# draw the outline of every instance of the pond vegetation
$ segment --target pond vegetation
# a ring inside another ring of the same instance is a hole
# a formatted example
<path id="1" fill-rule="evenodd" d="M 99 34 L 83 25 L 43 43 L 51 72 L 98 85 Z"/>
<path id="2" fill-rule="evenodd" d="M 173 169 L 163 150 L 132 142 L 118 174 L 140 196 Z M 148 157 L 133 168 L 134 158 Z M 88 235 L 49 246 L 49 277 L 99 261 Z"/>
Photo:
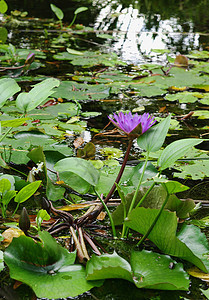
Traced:
<path id="1" fill-rule="evenodd" d="M 45 19 L 45 9 L 35 18 L 30 17 L 32 3 L 28 3 L 29 14 L 24 3 L 17 9 L 11 10 L 5 0 L 0 0 L 1 25 L 0 30 L 0 176 L 0 258 L 1 284 L 0 295 L 7 299 L 29 299 L 33 297 L 55 299 L 78 297 L 82 299 L 155 299 L 209 299 L 209 291 L 207 287 L 209 269 L 208 254 L 208 199 L 209 159 L 208 155 L 209 59 L 207 32 L 207 16 L 203 13 L 208 1 L 195 2 L 198 13 L 194 13 L 194 2 L 170 1 L 167 10 L 159 11 L 165 1 L 145 1 L 125 3 L 113 1 L 102 4 L 98 1 L 86 3 L 87 7 L 80 3 L 71 9 L 70 20 L 68 6 L 59 7 L 59 2 L 47 3 L 47 9 L 52 18 Z M 16 9 L 19 4 L 12 0 L 10 4 Z M 40 1 L 44 7 L 47 1 Z M 153 48 L 159 44 L 162 48 Z"/>

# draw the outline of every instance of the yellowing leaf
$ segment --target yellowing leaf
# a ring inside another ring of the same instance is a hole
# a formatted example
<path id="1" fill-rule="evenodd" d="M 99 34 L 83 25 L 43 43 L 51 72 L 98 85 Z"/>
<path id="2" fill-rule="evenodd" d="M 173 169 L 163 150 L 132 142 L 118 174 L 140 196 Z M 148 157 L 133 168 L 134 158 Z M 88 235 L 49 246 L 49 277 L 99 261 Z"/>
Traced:
<path id="1" fill-rule="evenodd" d="M 18 237 L 25 234 L 24 233 L 22 230 L 21 230 L 17 228 L 9 228 L 5 230 L 2 234 L 2 235 L 4 238 L 3 242 L 5 247 L 8 247 L 12 241 L 14 237 Z"/>
<path id="2" fill-rule="evenodd" d="M 171 86 L 169 89 L 169 90 L 174 91 L 186 91 L 187 89 L 187 87 L 181 87 Z"/>
<path id="3" fill-rule="evenodd" d="M 83 209 L 92 205 L 96 205 L 93 203 L 91 204 L 79 204 L 67 205 L 61 208 L 59 208 L 59 210 L 64 211 L 70 211 L 74 210 Z"/>
<path id="4" fill-rule="evenodd" d="M 190 273 L 188 274 L 194 277 L 199 278 L 205 281 L 209 281 L 209 273 L 205 273 L 196 267 L 193 267 L 186 272 Z"/>

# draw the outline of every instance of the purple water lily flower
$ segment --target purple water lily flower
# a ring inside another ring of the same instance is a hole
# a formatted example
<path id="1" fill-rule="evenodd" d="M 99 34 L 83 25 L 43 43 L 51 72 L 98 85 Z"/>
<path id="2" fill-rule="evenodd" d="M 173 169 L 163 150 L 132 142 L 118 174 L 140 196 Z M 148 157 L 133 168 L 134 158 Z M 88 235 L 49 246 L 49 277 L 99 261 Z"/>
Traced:
<path id="1" fill-rule="evenodd" d="M 135 138 L 136 137 L 142 134 L 147 131 L 150 127 L 156 123 L 156 120 L 147 113 L 145 113 L 142 115 L 138 115 L 136 112 L 133 116 L 131 112 L 127 113 L 119 112 L 118 115 L 115 112 L 112 119 L 109 115 L 108 117 L 112 123 L 126 134 Z"/>

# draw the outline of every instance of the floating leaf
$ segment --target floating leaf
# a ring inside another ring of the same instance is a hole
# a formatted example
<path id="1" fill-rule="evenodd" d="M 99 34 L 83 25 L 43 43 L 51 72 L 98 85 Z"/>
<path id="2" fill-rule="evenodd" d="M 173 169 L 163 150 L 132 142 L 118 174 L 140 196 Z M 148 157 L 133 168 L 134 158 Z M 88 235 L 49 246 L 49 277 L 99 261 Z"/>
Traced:
<path id="1" fill-rule="evenodd" d="M 179 101 L 179 103 L 193 103 L 197 101 L 199 97 L 202 97 L 202 94 L 193 92 L 180 92 L 182 93 L 170 94 L 166 95 L 165 98 L 166 100 L 171 101 Z"/>
<path id="2" fill-rule="evenodd" d="M 148 237 L 158 248 L 166 254 L 182 258 L 192 263 L 198 267 L 205 272 L 207 272 L 208 264 L 207 260 L 206 260 L 209 247 L 205 247 L 205 240 L 203 245 L 202 242 L 203 240 L 202 235 L 193 232 L 193 237 L 192 242 L 194 243 L 192 248 L 190 250 L 191 243 L 189 243 L 187 237 L 186 238 L 187 244 L 184 240 L 184 235 L 181 236 L 181 240 L 176 236 L 177 222 L 177 218 L 174 212 L 163 211 L 154 227 Z M 128 216 L 128 220 L 124 222 L 127 226 L 139 232 L 144 235 L 148 230 L 159 212 L 159 210 L 153 209 L 146 209 L 142 207 L 138 207 L 131 212 Z M 204 262 L 202 261 L 205 256 Z M 199 228 L 197 228 L 199 231 L 200 234 Z"/>
<path id="3" fill-rule="evenodd" d="M 104 254 L 100 256 L 93 255 L 91 259 L 87 263 L 87 267 L 86 271 L 88 280 L 94 280 L 110 278 L 119 278 L 127 280 L 132 282 L 139 288 L 157 289 L 166 290 L 188 290 L 189 284 L 189 279 L 187 274 L 184 270 L 182 264 L 178 264 L 168 256 L 162 255 L 148 251 L 144 250 L 142 251 L 133 251 L 131 254 L 131 260 L 130 265 L 126 260 L 122 258 L 115 252 L 112 254 Z M 171 263 L 175 268 L 170 268 Z"/>
<path id="4" fill-rule="evenodd" d="M 18 228 L 12 228 L 12 227 L 7 229 L 2 233 L 3 239 L 4 237 L 3 243 L 5 247 L 8 247 L 11 243 L 14 237 L 15 238 L 16 238 L 22 235 L 24 235 L 24 232 Z"/>
<path id="5" fill-rule="evenodd" d="M 70 48 L 68 48 L 66 49 L 69 54 L 78 55 L 83 55 L 83 52 L 78 51 Z"/>
<path id="6" fill-rule="evenodd" d="M 168 256 L 153 252 L 144 250 L 142 251 L 133 251 L 131 255 L 131 265 L 133 270 L 134 276 L 134 281 L 135 285 L 139 288 L 159 289 L 164 290 L 188 290 L 190 282 L 188 274 L 185 272 L 182 264 L 176 262 Z"/>
<path id="7" fill-rule="evenodd" d="M 4 127 L 18 127 L 23 124 L 28 120 L 30 119 L 28 118 L 22 118 L 20 119 L 16 119 L 4 121 L 1 121 L 1 126 Z"/>
<path id="8" fill-rule="evenodd" d="M 91 86 L 87 84 L 80 84 L 75 82 L 67 81 L 63 81 L 60 85 L 56 90 L 56 91 L 53 95 L 53 97 L 60 98 L 60 97 L 65 99 L 81 101 L 97 100 L 101 99 L 105 99 L 109 96 L 109 92 L 110 88 L 104 85 L 92 86 Z"/>
<path id="9" fill-rule="evenodd" d="M 131 273 L 131 267 L 129 263 L 115 252 L 112 254 L 104 254 L 100 256 L 93 255 L 91 259 L 87 263 L 87 270 L 86 268 L 87 276 L 87 280 L 96 280 L 110 278 L 121 278 L 133 282 L 132 276 Z"/>
<path id="10" fill-rule="evenodd" d="M 74 297 L 84 292 L 89 290 L 96 285 L 101 285 L 101 282 L 87 282 L 85 278 L 85 268 L 81 265 L 74 265 L 76 254 L 75 252 L 70 253 L 64 248 L 57 244 L 57 242 L 52 238 L 48 232 L 44 231 L 39 233 L 42 243 L 34 242 L 31 238 L 24 236 L 14 239 L 10 246 L 6 249 L 4 256 L 5 262 L 8 266 L 10 270 L 10 274 L 11 278 L 18 280 L 27 284 L 33 289 L 37 297 L 42 298 L 47 298 L 51 299 L 58 298 Z"/>

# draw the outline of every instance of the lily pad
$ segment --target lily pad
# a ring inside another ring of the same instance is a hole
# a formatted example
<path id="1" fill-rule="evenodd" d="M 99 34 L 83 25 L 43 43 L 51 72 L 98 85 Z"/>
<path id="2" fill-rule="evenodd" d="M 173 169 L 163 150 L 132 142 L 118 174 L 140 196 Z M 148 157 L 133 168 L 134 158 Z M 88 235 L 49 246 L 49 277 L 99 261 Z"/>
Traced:
<path id="1" fill-rule="evenodd" d="M 207 254 L 209 251 L 209 247 L 205 245 L 206 241 L 203 242 L 203 238 L 198 227 L 193 232 L 194 237 L 193 238 L 194 248 L 190 248 L 190 244 L 185 243 L 183 235 L 181 236 L 181 240 L 176 236 L 177 222 L 177 218 L 175 213 L 167 211 L 163 211 L 156 224 L 152 230 L 148 237 L 158 248 L 166 254 L 182 258 L 192 263 L 198 267 L 206 273 L 209 266 L 208 260 L 204 259 L 204 263 L 202 258 L 207 258 Z M 142 207 L 138 207 L 131 212 L 128 216 L 128 220 L 125 222 L 127 226 L 143 234 L 145 234 L 148 230 L 158 214 L 159 210 L 153 209 L 146 209 Z M 195 249 L 194 253 L 191 249 Z"/>
<path id="2" fill-rule="evenodd" d="M 112 254 L 104 254 L 100 256 L 93 255 L 89 262 L 88 261 L 86 270 L 87 274 L 87 280 L 94 280 L 112 278 L 119 278 L 127 280 L 133 282 L 131 271 L 131 267 L 129 263 L 115 252 Z"/>
<path id="3" fill-rule="evenodd" d="M 91 85 L 78 83 L 71 81 L 62 81 L 60 85 L 56 90 L 56 91 L 53 95 L 53 97 L 60 98 L 64 98 L 69 100 L 86 101 L 104 99 L 108 97 L 109 95 L 109 87 L 101 84 L 102 85 Z"/>
<path id="4" fill-rule="evenodd" d="M 18 238 L 14 238 L 12 242 L 5 252 L 4 255 L 5 262 L 8 266 L 10 270 L 10 276 L 15 279 L 25 283 L 33 289 L 37 297 L 42 298 L 57 298 L 74 297 L 84 292 L 89 290 L 96 285 L 97 286 L 101 284 L 101 282 L 90 282 L 85 279 L 85 268 L 81 265 L 74 264 L 76 253 L 70 253 L 64 248 L 57 244 L 57 242 L 52 238 L 48 232 L 45 231 L 38 233 L 43 243 L 35 242 L 30 238 L 25 236 L 21 236 Z"/>
<path id="5" fill-rule="evenodd" d="M 89 51 L 85 51 L 84 53 L 83 51 L 83 55 L 74 55 L 70 53 L 66 52 L 54 55 L 54 59 L 61 60 L 70 60 L 72 65 L 77 65 L 85 67 L 93 67 L 97 65 L 101 65 L 106 66 L 113 67 L 116 65 L 120 65 L 124 66 L 127 64 L 118 59 L 117 54 L 113 53 L 105 53 L 105 54 L 98 51 L 96 52 Z"/>
<path id="6" fill-rule="evenodd" d="M 177 263 L 167 255 L 161 255 L 158 253 L 144 250 L 142 251 L 133 251 L 131 255 L 131 265 L 133 270 L 134 276 L 134 281 L 135 285 L 139 288 L 159 289 L 166 290 L 188 290 L 190 281 L 188 274 L 184 271 L 182 263 Z"/>
<path id="7" fill-rule="evenodd" d="M 157 289 L 166 290 L 188 290 L 189 286 L 189 276 L 184 270 L 182 264 L 176 262 L 168 256 L 162 255 L 149 251 L 144 250 L 142 251 L 133 251 L 131 254 L 130 264 L 115 252 L 112 254 L 104 254 L 100 256 L 93 255 L 91 259 L 87 263 L 86 271 L 88 280 L 94 280 L 112 278 L 118 278 L 127 280 L 134 283 L 139 288 Z M 175 266 L 170 269 L 170 265 Z"/>

